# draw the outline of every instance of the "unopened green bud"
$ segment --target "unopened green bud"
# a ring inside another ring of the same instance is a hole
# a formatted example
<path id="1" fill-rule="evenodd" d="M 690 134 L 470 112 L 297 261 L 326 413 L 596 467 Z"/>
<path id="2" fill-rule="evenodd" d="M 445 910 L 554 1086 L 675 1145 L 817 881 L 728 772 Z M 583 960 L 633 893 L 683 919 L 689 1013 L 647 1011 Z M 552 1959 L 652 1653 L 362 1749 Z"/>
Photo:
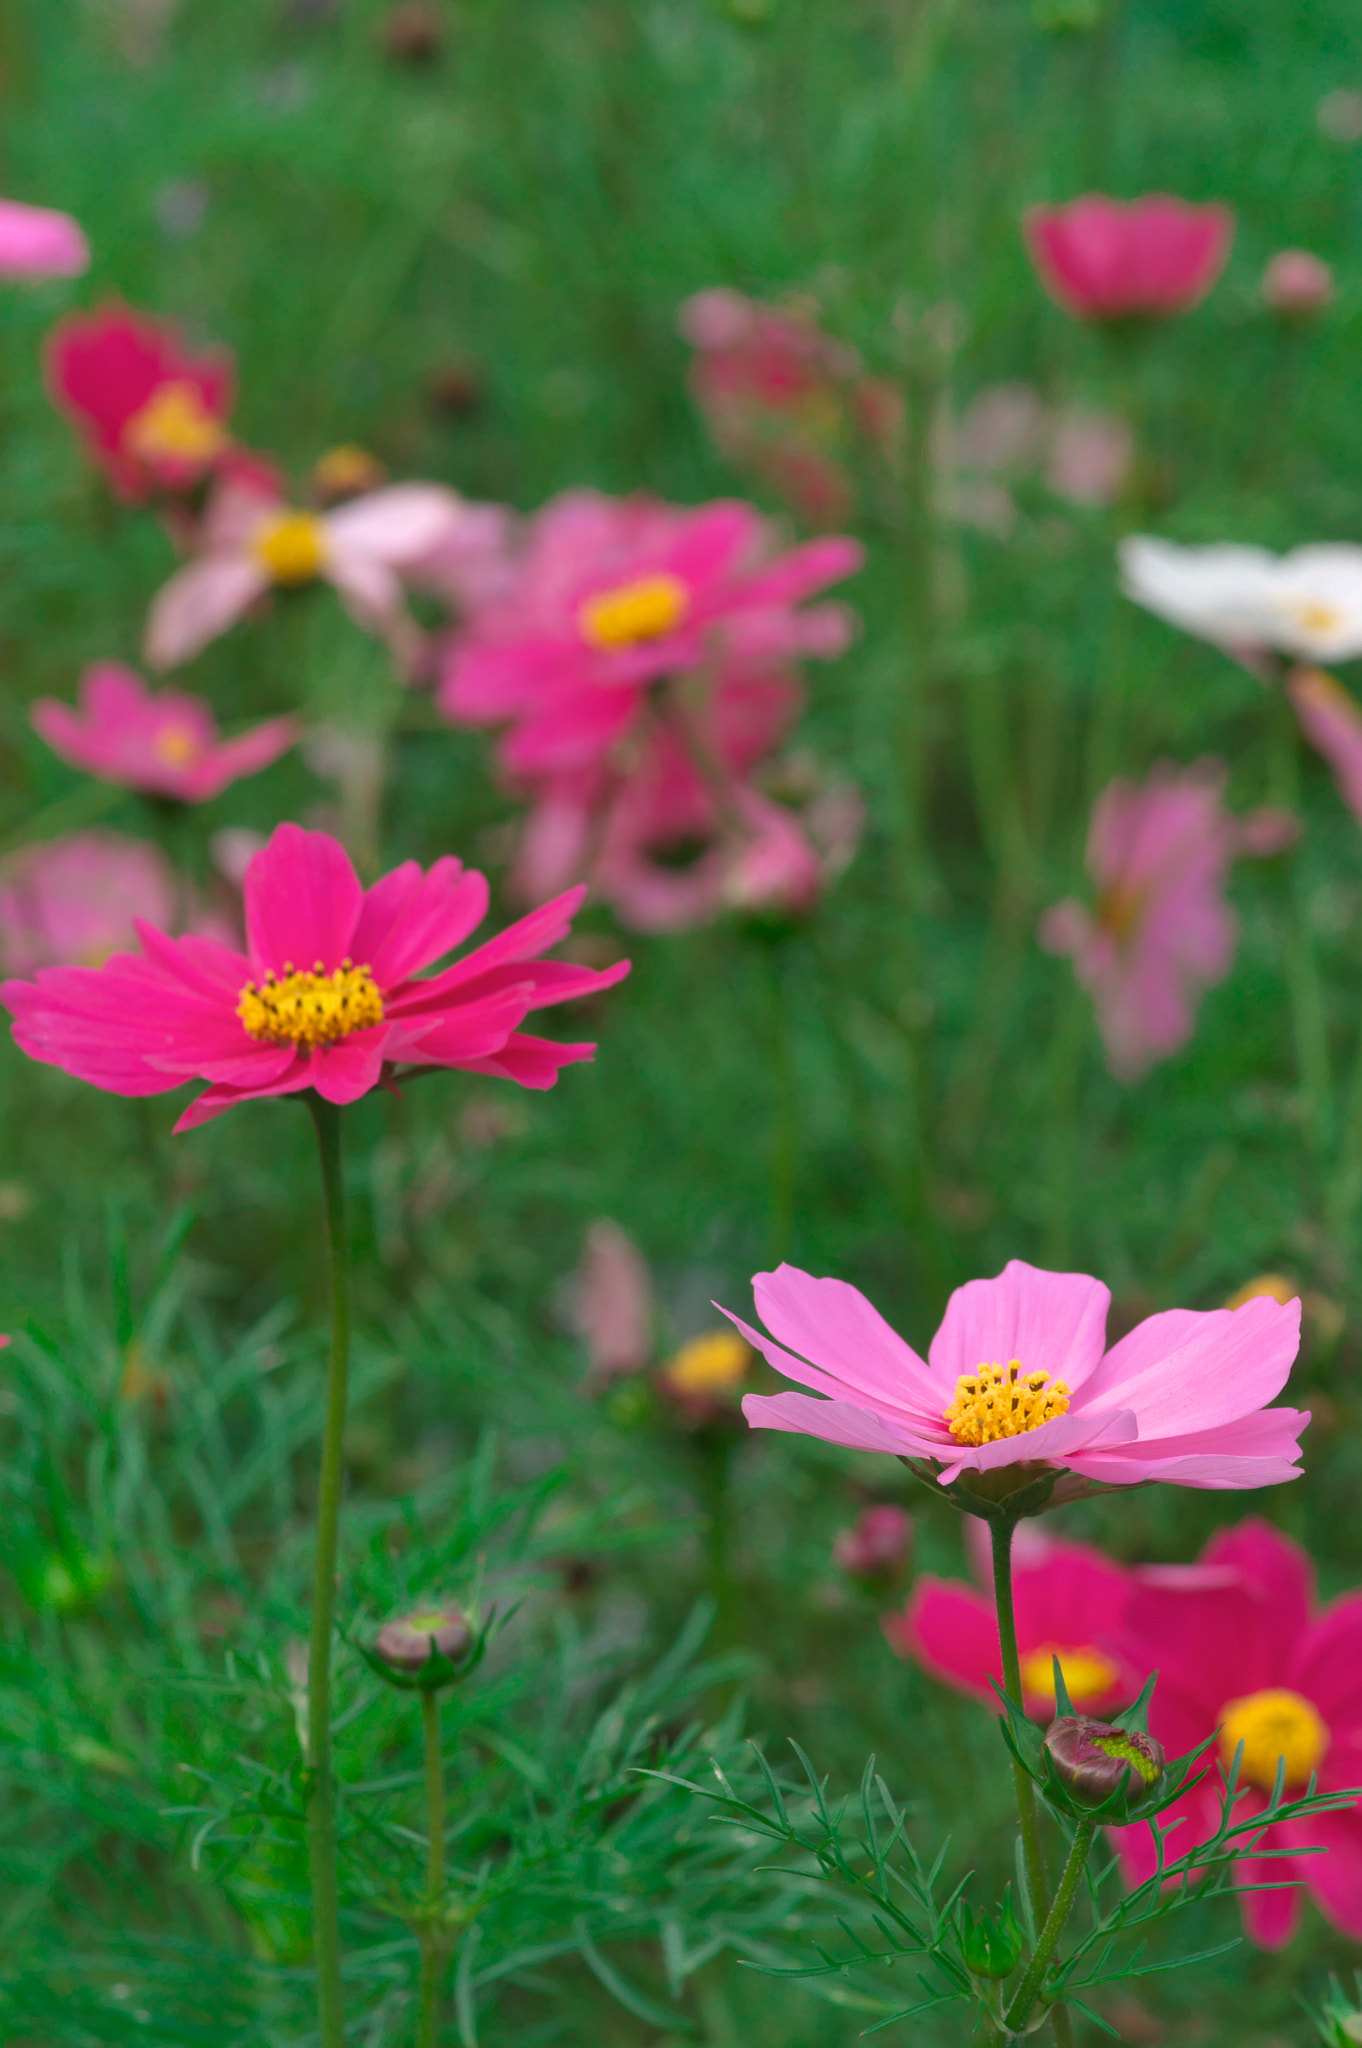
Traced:
<path id="1" fill-rule="evenodd" d="M 962 1958 L 972 1974 L 998 1979 L 1007 1977 L 1017 1965 L 1023 1946 L 1023 1937 L 1016 1919 L 1009 1890 L 1005 1892 L 1000 1910 L 994 1918 L 981 1913 L 976 1921 L 970 1908 L 962 1902 L 959 1923 L 959 1936 Z"/>
<path id="2" fill-rule="evenodd" d="M 1115 1726 L 1082 1715 L 1056 1718 L 1043 1741 L 1061 1781 L 1074 1799 L 1085 1805 L 1100 1806 L 1123 1785 L 1137 1792 L 1149 1791 L 1162 1777 L 1166 1759 L 1162 1746 L 1148 1734 Z"/>

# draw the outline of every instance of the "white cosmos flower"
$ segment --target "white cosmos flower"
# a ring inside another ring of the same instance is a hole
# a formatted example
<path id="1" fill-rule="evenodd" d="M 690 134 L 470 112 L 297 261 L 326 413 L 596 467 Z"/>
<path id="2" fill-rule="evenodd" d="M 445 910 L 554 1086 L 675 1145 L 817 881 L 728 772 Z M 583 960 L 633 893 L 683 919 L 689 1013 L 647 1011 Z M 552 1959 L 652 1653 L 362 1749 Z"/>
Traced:
<path id="1" fill-rule="evenodd" d="M 1268 649 L 1292 657 L 1327 663 L 1362 655 L 1362 547 L 1344 543 L 1308 545 L 1280 557 L 1257 547 L 1229 543 L 1189 548 L 1152 536 L 1134 535 L 1121 542 L 1118 553 L 1125 595 L 1176 626 L 1238 654 Z"/>

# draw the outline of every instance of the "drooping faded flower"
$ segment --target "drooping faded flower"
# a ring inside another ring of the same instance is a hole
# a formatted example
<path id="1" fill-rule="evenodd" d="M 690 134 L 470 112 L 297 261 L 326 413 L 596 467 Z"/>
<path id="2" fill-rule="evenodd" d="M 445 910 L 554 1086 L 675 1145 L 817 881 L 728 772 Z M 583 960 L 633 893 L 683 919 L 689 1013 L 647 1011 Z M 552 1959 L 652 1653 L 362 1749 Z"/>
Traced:
<path id="1" fill-rule="evenodd" d="M 1025 215 L 1026 244 L 1044 287 L 1062 308 L 1082 319 L 1097 321 L 1164 317 L 1191 309 L 1207 295 L 1223 268 L 1233 235 L 1233 214 L 1221 204 L 1193 205 L 1168 195 L 1152 194 L 1127 203 L 1094 193 L 1057 207 L 1036 206 Z"/>
<path id="2" fill-rule="evenodd" d="M 206 802 L 236 781 L 269 766 L 296 742 L 300 729 L 296 720 L 286 717 L 270 720 L 230 740 L 221 740 L 210 706 L 199 697 L 168 690 L 154 694 L 134 671 L 113 662 L 88 667 L 81 677 L 78 710 L 52 698 L 36 700 L 29 714 L 38 733 L 63 759 L 108 782 L 188 803 Z"/>
<path id="3" fill-rule="evenodd" d="M 743 1409 L 750 1426 L 812 1435 L 832 1443 L 919 1461 L 943 1484 L 1008 1467 L 1055 1468 L 1087 1481 L 1127 1486 L 1157 1480 L 1211 1490 L 1256 1487 L 1300 1477 L 1298 1438 L 1309 1414 L 1266 1406 L 1285 1384 L 1299 1345 L 1300 1309 L 1259 1297 L 1236 1312 L 1172 1310 L 1149 1317 L 1107 1352 L 1104 1341 L 1109 1289 L 1088 1275 L 1047 1273 L 1014 1259 L 997 1278 L 971 1281 L 954 1292 L 925 1362 L 851 1285 L 786 1266 L 754 1278 L 757 1306 L 771 1337 L 729 1317 L 777 1371 L 828 1398 L 799 1393 L 745 1396 Z"/>
<path id="4" fill-rule="evenodd" d="M 189 1129 L 248 1099 L 314 1090 L 329 1103 L 350 1103 L 393 1076 L 441 1066 L 503 1076 L 530 1087 L 551 1087 L 562 1065 L 592 1056 L 594 1045 L 555 1043 L 519 1032 L 529 1011 L 606 988 L 627 974 L 628 962 L 600 972 L 537 957 L 565 936 L 584 892 L 568 892 L 433 975 L 424 972 L 465 940 L 485 915 L 489 894 L 484 878 L 447 856 L 425 872 L 409 861 L 364 890 L 342 846 L 327 835 L 284 823 L 252 862 L 245 878 L 246 953 L 201 937 L 171 939 L 148 923 L 138 923 L 141 954 L 118 953 L 100 969 L 56 968 L 0 987 L 22 1050 L 114 1094 L 159 1094 L 196 1078 L 210 1084 L 180 1117 L 176 1130 Z"/>
<path id="5" fill-rule="evenodd" d="M 1247 1819 L 1265 1806 L 1281 1769 L 1286 1794 L 1301 1793 L 1314 1773 L 1321 1792 L 1348 1790 L 1362 1782 L 1362 1593 L 1349 1593 L 1321 1610 L 1316 1607 L 1313 1569 L 1305 1553 L 1266 1522 L 1253 1518 L 1215 1535 L 1202 1553 L 1201 1570 L 1145 1570 L 1131 1596 L 1124 1641 L 1125 1652 L 1141 1669 L 1160 1673 L 1149 1709 L 1149 1730 L 1172 1756 L 1185 1754 L 1219 1730 L 1218 1761 L 1227 1772 L 1242 1744 L 1236 1819 Z M 1288 1888 L 1239 1893 L 1247 1932 L 1263 1948 L 1281 1948 L 1299 1923 L 1302 1889 L 1310 1891 L 1329 1920 L 1355 1940 L 1362 1938 L 1362 1808 L 1356 1803 L 1341 1810 L 1277 1824 L 1237 1866 L 1237 1882 Z M 1212 1768 L 1157 1822 L 1169 1862 L 1215 1834 L 1222 1814 L 1221 1782 Z M 1148 1825 L 1113 1830 L 1127 1878 L 1135 1884 L 1153 1875 L 1157 1864 Z M 1325 1853 L 1270 1858 L 1262 1852 L 1313 1848 Z"/>
<path id="6" fill-rule="evenodd" d="M 583 768 L 610 755 L 639 723 L 654 684 L 710 674 L 727 665 L 768 672 L 797 655 L 835 655 L 850 637 L 846 608 L 830 604 L 801 609 L 804 599 L 858 568 L 863 552 L 854 540 L 828 536 L 773 557 L 769 529 L 752 507 L 731 501 L 684 509 L 641 498 L 616 500 L 580 489 L 553 500 L 531 521 L 515 586 L 506 600 L 481 608 L 450 645 L 439 693 L 440 708 L 454 723 L 509 725 L 499 753 L 503 765 L 513 775 L 536 777 Z"/>
<path id="7" fill-rule="evenodd" d="M 49 395 L 76 428 L 91 459 L 100 466 L 119 495 L 134 502 L 159 492 L 182 493 L 215 470 L 232 444 L 228 426 L 235 400 L 235 373 L 230 351 L 220 348 L 189 352 L 172 323 L 141 314 L 115 301 L 90 314 L 73 314 L 56 325 L 46 345 L 45 367 Z"/>
<path id="8" fill-rule="evenodd" d="M 1233 543 L 1188 548 L 1154 536 L 1133 535 L 1120 542 L 1118 556 L 1125 595 L 1156 615 L 1248 662 L 1267 652 L 1323 663 L 1351 659 L 1362 653 L 1362 547 L 1346 543 L 1313 544 L 1277 557 L 1265 549 Z"/>
<path id="9" fill-rule="evenodd" d="M 1202 992 L 1227 976 L 1234 957 L 1238 924 L 1224 894 L 1234 858 L 1273 854 L 1292 842 L 1298 829 L 1290 815 L 1266 809 L 1238 819 L 1223 807 L 1224 771 L 1219 763 L 1204 762 L 1188 770 L 1158 763 L 1145 783 L 1112 782 L 1093 808 L 1086 863 L 1097 893 L 1092 909 L 1068 898 L 1045 914 L 1038 934 L 1046 950 L 1071 957 L 1078 980 L 1092 995 L 1110 1069 L 1117 1078 L 1129 1082 L 1189 1042 Z"/>
<path id="10" fill-rule="evenodd" d="M 12 200 L 0 199 L 0 277 L 15 279 L 80 276 L 89 268 L 90 254 L 88 242 L 79 224 L 65 213 Z"/>

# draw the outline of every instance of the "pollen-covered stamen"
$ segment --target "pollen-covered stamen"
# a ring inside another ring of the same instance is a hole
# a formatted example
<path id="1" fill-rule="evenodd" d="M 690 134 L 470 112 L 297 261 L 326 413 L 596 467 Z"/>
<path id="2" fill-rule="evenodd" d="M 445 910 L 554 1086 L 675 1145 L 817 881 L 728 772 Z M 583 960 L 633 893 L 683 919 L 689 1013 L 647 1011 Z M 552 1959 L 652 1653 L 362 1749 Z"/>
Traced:
<path id="1" fill-rule="evenodd" d="M 1066 1383 L 1039 1370 L 1023 1371 L 1019 1360 L 1013 1359 L 1008 1364 L 984 1363 L 958 1378 L 955 1396 L 942 1416 L 957 1441 L 972 1448 L 1026 1433 L 1067 1412 L 1071 1392 Z"/>
<path id="2" fill-rule="evenodd" d="M 578 621 L 586 641 L 601 651 L 613 651 L 663 637 L 680 623 L 690 606 L 688 587 L 674 575 L 657 572 L 587 599 L 580 607 Z"/>
<path id="3" fill-rule="evenodd" d="M 1242 1742 L 1240 1781 L 1270 1793 L 1273 1789 L 1279 1764 L 1284 1765 L 1284 1789 L 1288 1792 L 1305 1784 L 1329 1747 L 1329 1731 L 1314 1705 L 1302 1695 L 1286 1688 L 1267 1688 L 1230 1701 L 1221 1709 L 1220 1758 L 1228 1770 Z"/>
<path id="4" fill-rule="evenodd" d="M 152 751 L 161 763 L 173 769 L 182 769 L 191 765 L 199 756 L 202 750 L 197 734 L 185 725 L 171 723 L 161 727 L 152 738 Z"/>
<path id="5" fill-rule="evenodd" d="M 274 1044 L 291 1044 L 305 1050 L 332 1045 L 356 1031 L 382 1023 L 384 1015 L 382 998 L 367 966 L 356 967 L 347 959 L 340 968 L 327 975 L 318 961 L 313 971 L 296 971 L 287 962 L 282 978 L 268 972 L 262 984 L 248 982 L 242 991 L 236 1011 L 250 1037 Z"/>
<path id="6" fill-rule="evenodd" d="M 214 461 L 227 447 L 227 436 L 219 420 L 208 410 L 197 387 L 187 381 L 173 380 L 162 384 L 124 427 L 121 440 L 126 451 L 146 461 L 177 460 L 193 464 L 205 464 Z"/>
<path id="7" fill-rule="evenodd" d="M 288 586 L 302 585 L 322 574 L 328 555 L 326 531 L 322 521 L 310 513 L 290 511 L 273 516 L 262 523 L 252 536 L 250 550 L 275 583 Z"/>

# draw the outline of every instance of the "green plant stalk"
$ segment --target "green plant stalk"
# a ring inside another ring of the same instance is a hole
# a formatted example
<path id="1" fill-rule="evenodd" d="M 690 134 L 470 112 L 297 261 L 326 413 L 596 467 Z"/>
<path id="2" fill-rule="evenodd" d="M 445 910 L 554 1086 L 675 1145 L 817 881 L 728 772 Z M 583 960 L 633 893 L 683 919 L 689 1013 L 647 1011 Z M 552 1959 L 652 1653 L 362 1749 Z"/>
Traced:
<path id="1" fill-rule="evenodd" d="M 1006 2025 L 1014 2032 L 1024 2025 L 1029 2016 L 1072 1909 L 1097 1829 L 1096 1822 L 1083 1821 L 1078 1824 L 1057 1891 L 1039 1935 L 1034 1953 L 1007 2013 Z M 1058 2021 L 1063 2018 L 1067 2032 L 1068 2020 L 1062 2008 L 1057 2008 L 1052 2015 L 1058 2034 Z"/>
<path id="2" fill-rule="evenodd" d="M 438 1691 L 432 1689 L 421 1692 L 427 1809 L 428 1839 L 426 1901 L 428 1912 L 420 1927 L 421 1956 L 420 2013 L 418 2037 L 419 2048 L 436 2048 L 441 1982 L 448 1951 L 440 1914 L 445 1888 L 446 1799 L 440 1727 L 440 1700 Z"/>
<path id="3" fill-rule="evenodd" d="M 307 1100 L 317 1133 L 329 1255 L 332 1321 L 325 1422 L 320 1472 L 308 1676 L 308 1772 L 307 1823 L 321 2048 L 343 2048 L 344 2026 L 342 1994 L 334 1779 L 331 1738 L 331 1656 L 348 1388 L 350 1317 L 348 1257 L 345 1229 L 339 1109 L 310 1091 Z"/>
<path id="4" fill-rule="evenodd" d="M 1015 1519 L 1001 1518 L 990 1521 L 994 1586 L 1005 1690 L 1020 1705 L 1023 1699 L 1013 1597 L 1011 1559 Z M 1052 1911 L 1048 1903 L 1048 1881 L 1040 1832 L 1038 1803 L 1034 1784 L 1016 1756 L 1011 1759 L 1025 1868 L 1033 1920 L 1043 1927 L 1040 1943 L 1049 1927 Z M 1072 2035 L 1068 2014 L 1063 2008 L 1056 2008 L 1051 2017 L 1058 2048 L 1071 2048 Z"/>

